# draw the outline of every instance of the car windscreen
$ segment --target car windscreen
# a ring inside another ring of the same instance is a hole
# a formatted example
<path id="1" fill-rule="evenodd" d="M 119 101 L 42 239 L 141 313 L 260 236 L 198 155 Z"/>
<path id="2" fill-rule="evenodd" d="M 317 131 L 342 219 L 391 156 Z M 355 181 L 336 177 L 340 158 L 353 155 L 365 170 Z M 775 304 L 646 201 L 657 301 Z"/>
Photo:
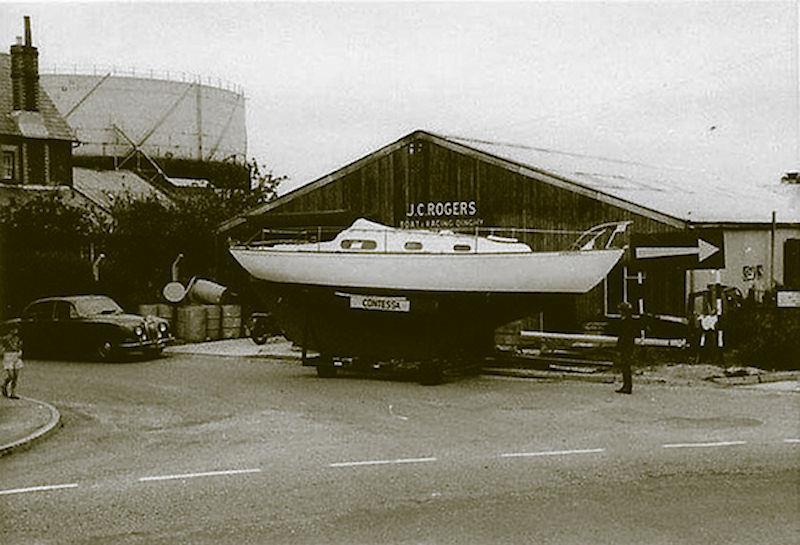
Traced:
<path id="1" fill-rule="evenodd" d="M 49 320 L 52 318 L 54 302 L 50 301 L 32 303 L 28 308 L 26 308 L 23 315 L 26 319 L 41 320 Z"/>
<path id="2" fill-rule="evenodd" d="M 114 314 L 119 314 L 123 312 L 117 303 L 110 299 L 105 297 L 99 297 L 95 298 L 77 299 L 74 302 L 76 308 L 81 316 L 107 315 Z"/>

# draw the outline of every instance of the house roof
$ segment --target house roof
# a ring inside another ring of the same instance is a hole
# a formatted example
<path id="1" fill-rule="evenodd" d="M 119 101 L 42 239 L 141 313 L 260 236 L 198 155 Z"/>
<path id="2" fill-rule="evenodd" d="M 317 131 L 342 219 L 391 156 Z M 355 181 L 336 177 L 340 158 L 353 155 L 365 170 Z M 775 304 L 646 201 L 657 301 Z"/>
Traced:
<path id="1" fill-rule="evenodd" d="M 442 136 L 418 130 L 356 161 L 290 192 L 271 202 L 261 205 L 223 223 L 218 231 L 225 232 L 247 221 L 248 217 L 259 216 L 298 197 L 331 183 L 376 158 L 418 139 L 428 140 L 461 153 L 471 155 L 524 175 L 586 195 L 678 227 L 690 224 L 770 224 L 774 211 L 779 223 L 800 224 L 800 184 L 754 183 L 746 187 L 725 181 L 708 173 L 650 165 L 633 161 L 623 161 L 583 154 L 563 152 L 527 145 L 497 142 L 454 136 Z"/>
<path id="2" fill-rule="evenodd" d="M 76 141 L 76 137 L 67 123 L 59 113 L 52 101 L 40 84 L 38 96 L 38 112 L 22 112 L 13 110 L 13 98 L 11 74 L 11 55 L 0 52 L 0 134 L 5 135 L 44 139 Z"/>
<path id="3" fill-rule="evenodd" d="M 7 207 L 14 204 L 23 205 L 34 199 L 46 195 L 57 195 L 68 205 L 81 207 L 90 212 L 98 218 L 111 219 L 108 211 L 89 198 L 72 187 L 61 185 L 52 186 L 38 185 L 0 184 L 0 207 Z"/>
<path id="4" fill-rule="evenodd" d="M 67 204 L 81 207 L 110 221 L 114 201 L 119 198 L 128 195 L 138 198 L 153 196 L 165 204 L 172 204 L 172 200 L 134 173 L 127 171 L 95 171 L 87 168 L 73 167 L 74 186 L 56 185 L 38 185 L 0 184 L 0 207 L 16 203 L 22 205 L 33 199 L 46 194 L 57 195 Z"/>
<path id="5" fill-rule="evenodd" d="M 75 190 L 105 210 L 110 212 L 114 203 L 118 198 L 128 196 L 139 199 L 153 196 L 166 205 L 173 202 L 164 194 L 135 173 L 124 170 L 117 171 L 109 170 L 95 170 L 79 167 L 73 167 L 73 183 Z"/>

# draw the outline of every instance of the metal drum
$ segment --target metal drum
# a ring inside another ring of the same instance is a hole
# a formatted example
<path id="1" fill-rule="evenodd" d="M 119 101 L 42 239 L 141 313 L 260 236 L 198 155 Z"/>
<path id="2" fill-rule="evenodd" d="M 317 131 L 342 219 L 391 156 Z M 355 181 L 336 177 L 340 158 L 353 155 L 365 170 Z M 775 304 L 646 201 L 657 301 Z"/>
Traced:
<path id="1" fill-rule="evenodd" d="M 206 311 L 205 306 L 199 305 L 180 306 L 177 311 L 177 337 L 188 342 L 202 342 L 206 340 Z"/>
<path id="2" fill-rule="evenodd" d="M 220 304 L 228 291 L 227 287 L 205 279 L 193 278 L 189 285 L 186 295 L 192 302 L 216 305 Z"/>
<path id="3" fill-rule="evenodd" d="M 222 326 L 221 330 L 222 334 L 222 338 L 227 339 L 236 338 L 240 337 L 241 333 L 242 320 L 241 319 L 241 307 L 238 305 L 224 305 L 221 307 L 222 311 Z"/>
<path id="4" fill-rule="evenodd" d="M 206 317 L 206 338 L 210 340 L 218 340 L 221 336 L 221 324 L 222 308 L 216 305 L 205 305 Z"/>
<path id="5" fill-rule="evenodd" d="M 138 306 L 138 311 L 139 315 L 144 316 L 158 316 L 159 304 L 143 304 Z"/>
<path id="6" fill-rule="evenodd" d="M 169 321 L 172 326 L 174 324 L 175 314 L 175 309 L 174 305 L 162 303 L 158 305 L 158 311 L 157 316 L 165 319 Z"/>

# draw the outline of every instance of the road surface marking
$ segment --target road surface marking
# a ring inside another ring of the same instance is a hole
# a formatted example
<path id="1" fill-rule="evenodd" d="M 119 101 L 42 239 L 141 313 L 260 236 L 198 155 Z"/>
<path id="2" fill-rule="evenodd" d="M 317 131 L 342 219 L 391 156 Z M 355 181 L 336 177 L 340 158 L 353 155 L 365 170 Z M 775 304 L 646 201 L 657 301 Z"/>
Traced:
<path id="1" fill-rule="evenodd" d="M 77 488 L 79 485 L 76 483 L 69 484 L 36 486 L 16 489 L 0 490 L 0 495 L 6 495 L 22 493 L 44 491 L 64 489 Z"/>
<path id="2" fill-rule="evenodd" d="M 552 456 L 577 454 L 600 453 L 606 451 L 602 447 L 597 449 L 568 450 L 556 451 L 524 452 L 514 453 L 505 453 L 499 456 L 507 458 L 520 457 L 531 457 Z"/>
<path id="3" fill-rule="evenodd" d="M 428 458 L 410 458 L 406 459 L 384 460 L 361 461 L 347 462 L 338 462 L 329 464 L 329 467 L 347 467 L 360 466 L 377 465 L 400 464 L 415 463 L 432 462 L 438 459 L 434 457 L 430 457 Z"/>
<path id="4" fill-rule="evenodd" d="M 393 411 L 393 405 L 390 404 L 389 407 L 389 411 L 391 415 L 400 419 L 404 420 L 408 420 L 408 417 L 396 414 Z"/>
<path id="5" fill-rule="evenodd" d="M 795 444 L 800 443 L 800 439 L 794 438 L 786 438 L 788 439 L 784 439 L 784 443 Z"/>
<path id="6" fill-rule="evenodd" d="M 194 478 L 198 477 L 219 476 L 253 473 L 261 472 L 261 469 L 242 469 L 240 470 L 227 470 L 180 474 L 144 477 L 137 479 L 141 482 L 150 481 L 158 481 L 182 479 Z"/>
<path id="7" fill-rule="evenodd" d="M 696 443 L 688 443 L 668 444 L 662 445 L 662 448 L 705 448 L 710 447 L 733 446 L 746 444 L 746 441 L 724 441 L 722 442 Z"/>

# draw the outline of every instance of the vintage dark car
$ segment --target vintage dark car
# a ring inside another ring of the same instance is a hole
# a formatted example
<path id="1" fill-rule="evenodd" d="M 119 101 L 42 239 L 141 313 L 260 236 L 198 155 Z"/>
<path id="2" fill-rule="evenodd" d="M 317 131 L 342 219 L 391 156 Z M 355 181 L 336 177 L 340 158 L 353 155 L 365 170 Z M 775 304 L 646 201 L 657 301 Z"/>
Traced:
<path id="1" fill-rule="evenodd" d="M 155 356 L 159 354 L 166 344 L 172 340 L 168 321 L 154 316 L 145 317 L 125 313 L 119 305 L 109 297 L 96 295 L 45 298 L 34 301 L 25 308 L 20 325 L 24 356 L 33 358 L 42 357 L 72 358 L 89 356 L 102 361 L 110 361 L 135 353 Z"/>

